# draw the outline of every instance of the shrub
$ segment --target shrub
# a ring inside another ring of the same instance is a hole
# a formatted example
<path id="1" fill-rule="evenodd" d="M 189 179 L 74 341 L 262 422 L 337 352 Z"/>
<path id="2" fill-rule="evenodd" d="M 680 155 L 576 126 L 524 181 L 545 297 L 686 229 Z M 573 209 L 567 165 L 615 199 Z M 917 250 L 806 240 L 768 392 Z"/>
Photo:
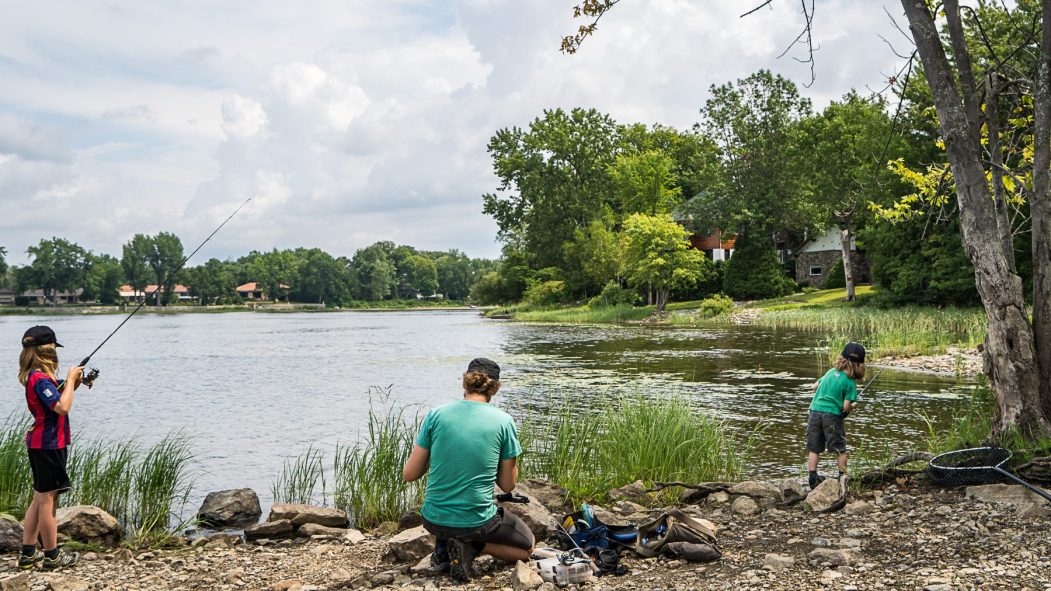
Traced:
<path id="1" fill-rule="evenodd" d="M 828 289 L 838 289 L 845 288 L 846 286 L 845 272 L 842 257 L 840 257 L 830 271 L 827 278 L 825 287 Z"/>
<path id="2" fill-rule="evenodd" d="M 626 305 L 628 306 L 635 305 L 639 299 L 638 293 L 632 289 L 622 287 L 616 282 L 609 282 L 604 287 L 600 294 L 591 299 L 588 304 L 589 308 L 612 307 Z"/>
<path id="3" fill-rule="evenodd" d="M 767 239 L 765 232 L 759 229 L 751 229 L 745 231 L 738 240 L 733 255 L 725 267 L 724 284 L 724 293 L 736 300 L 767 299 L 781 296 L 786 293 L 785 277 L 771 241 Z"/>
<path id="4" fill-rule="evenodd" d="M 730 313 L 734 307 L 733 300 L 722 294 L 717 294 L 702 301 L 700 305 L 700 315 L 710 318 Z"/>
<path id="5" fill-rule="evenodd" d="M 532 282 L 526 290 L 523 297 L 523 301 L 532 306 L 543 306 L 556 304 L 564 300 L 565 294 L 565 282 L 557 280 L 548 280 L 550 281 Z"/>

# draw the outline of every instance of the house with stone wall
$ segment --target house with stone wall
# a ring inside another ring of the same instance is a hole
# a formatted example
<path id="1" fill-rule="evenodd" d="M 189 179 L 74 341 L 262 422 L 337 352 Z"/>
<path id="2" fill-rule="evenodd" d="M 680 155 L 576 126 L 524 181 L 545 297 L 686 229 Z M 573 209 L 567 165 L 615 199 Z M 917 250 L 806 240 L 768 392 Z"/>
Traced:
<path id="1" fill-rule="evenodd" d="M 830 272 L 842 258 L 841 242 L 838 228 L 830 228 L 820 235 L 806 243 L 796 254 L 796 281 L 801 284 L 806 284 L 819 288 L 825 288 Z M 869 264 L 863 253 L 857 250 L 855 241 L 852 236 L 851 243 L 851 260 L 854 278 L 856 284 L 869 282 Z"/>

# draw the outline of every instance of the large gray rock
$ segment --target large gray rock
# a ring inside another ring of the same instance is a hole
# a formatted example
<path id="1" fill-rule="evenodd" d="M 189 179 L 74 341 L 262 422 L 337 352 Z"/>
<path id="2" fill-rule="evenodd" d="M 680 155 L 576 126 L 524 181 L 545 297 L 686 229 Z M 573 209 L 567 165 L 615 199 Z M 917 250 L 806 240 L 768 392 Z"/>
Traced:
<path id="1" fill-rule="evenodd" d="M 530 479 L 517 483 L 514 492 L 528 497 L 534 502 L 538 502 L 553 512 L 558 513 L 564 512 L 570 508 L 568 502 L 568 492 L 562 487 L 544 480 Z"/>
<path id="2" fill-rule="evenodd" d="M 807 495 L 806 502 L 813 511 L 818 512 L 825 511 L 829 509 L 839 501 L 841 497 L 841 490 L 838 480 L 830 478 L 824 481 Z"/>
<path id="3" fill-rule="evenodd" d="M 1023 486 L 1014 484 L 993 484 L 978 486 L 970 486 L 965 489 L 965 497 L 976 500 L 991 503 L 999 503 L 1013 506 L 1018 514 L 1024 517 L 1038 517 L 1051 515 L 1051 509 L 1047 509 L 1047 501 L 1034 492 Z"/>
<path id="4" fill-rule="evenodd" d="M 734 514 L 743 515 L 754 515 L 759 514 L 761 510 L 757 502 L 752 498 L 748 496 L 741 496 L 736 498 L 731 506 L 731 510 Z"/>
<path id="5" fill-rule="evenodd" d="M 521 561 L 517 561 L 514 569 L 511 574 L 511 580 L 510 578 L 511 588 L 515 591 L 531 591 L 541 586 L 544 582 L 538 571 Z"/>
<path id="6" fill-rule="evenodd" d="M 324 536 L 333 537 L 344 537 L 349 531 L 343 528 L 336 528 L 324 526 L 312 523 L 308 523 L 299 527 L 296 532 L 299 537 Z"/>
<path id="7" fill-rule="evenodd" d="M 727 492 L 732 495 L 742 495 L 757 498 L 779 498 L 781 494 L 778 487 L 768 482 L 751 480 L 737 483 L 732 486 Z"/>
<path id="8" fill-rule="evenodd" d="M 350 525 L 346 512 L 338 509 L 321 507 L 303 504 L 276 504 L 272 506 L 268 521 L 289 520 L 295 528 L 308 523 L 312 523 L 329 527 L 346 528 Z"/>
<path id="9" fill-rule="evenodd" d="M 532 502 L 527 504 L 515 503 L 499 503 L 505 512 L 513 514 L 521 518 L 537 540 L 543 540 L 554 534 L 556 526 L 556 518 L 543 504 Z"/>
<path id="10" fill-rule="evenodd" d="M 219 526 L 225 526 L 242 525 L 250 521 L 256 521 L 262 514 L 258 496 L 252 489 L 246 488 L 236 489 L 208 493 L 198 512 L 198 519 L 208 524 Z"/>
<path id="11" fill-rule="evenodd" d="M 294 531 L 294 527 L 291 521 L 284 519 L 280 519 L 256 524 L 245 528 L 244 533 L 247 540 L 270 539 L 281 539 L 292 538 Z"/>
<path id="12" fill-rule="evenodd" d="M 86 581 L 77 577 L 69 575 L 53 574 L 43 576 L 52 591 L 89 591 L 91 588 L 90 584 Z"/>
<path id="13" fill-rule="evenodd" d="M 22 540 L 23 530 L 21 523 L 12 516 L 5 514 L 0 514 L 0 551 L 14 551 L 20 549 Z"/>
<path id="14" fill-rule="evenodd" d="M 795 562 L 794 558 L 773 553 L 767 553 L 764 559 L 764 568 L 776 572 L 780 571 L 793 566 Z"/>
<path id="15" fill-rule="evenodd" d="M 111 547 L 118 545 L 122 535 L 122 529 L 116 518 L 97 507 L 88 505 L 78 505 L 58 509 L 56 513 L 58 532 L 65 535 L 74 541 L 97 544 L 102 546 Z"/>
<path id="16" fill-rule="evenodd" d="M 819 548 L 810 552 L 808 555 L 810 559 L 818 561 L 820 563 L 827 563 L 833 566 L 847 566 L 853 563 L 854 559 L 854 555 L 850 550 L 842 549 Z"/>
<path id="17" fill-rule="evenodd" d="M 608 494 L 611 501 L 631 501 L 645 505 L 650 498 L 645 486 L 640 479 L 634 482 L 616 489 L 610 490 Z"/>
<path id="18" fill-rule="evenodd" d="M 389 549 L 399 561 L 415 563 L 432 552 L 434 548 L 434 537 L 421 526 L 400 532 L 388 540 Z"/>
<path id="19" fill-rule="evenodd" d="M 28 573 L 20 573 L 10 576 L 4 575 L 0 575 L 0 591 L 30 591 L 31 587 L 30 582 L 30 577 Z"/>

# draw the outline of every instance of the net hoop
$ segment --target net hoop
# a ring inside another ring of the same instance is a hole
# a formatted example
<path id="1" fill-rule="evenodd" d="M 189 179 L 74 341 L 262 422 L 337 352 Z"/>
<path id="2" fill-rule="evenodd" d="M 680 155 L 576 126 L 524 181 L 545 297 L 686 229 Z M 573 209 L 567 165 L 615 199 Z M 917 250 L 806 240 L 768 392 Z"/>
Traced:
<path id="1" fill-rule="evenodd" d="M 1010 459 L 1013 455 L 1011 451 L 1005 448 L 997 447 L 977 447 L 951 451 L 938 455 L 930 460 L 930 467 L 937 470 L 946 471 L 950 473 L 968 473 L 988 470 L 992 468 L 1002 468 Z M 976 452 L 985 453 L 999 452 L 1003 454 L 1003 458 L 995 464 L 987 464 L 979 466 L 961 466 L 943 465 L 940 463 L 949 458 L 976 454 Z"/>

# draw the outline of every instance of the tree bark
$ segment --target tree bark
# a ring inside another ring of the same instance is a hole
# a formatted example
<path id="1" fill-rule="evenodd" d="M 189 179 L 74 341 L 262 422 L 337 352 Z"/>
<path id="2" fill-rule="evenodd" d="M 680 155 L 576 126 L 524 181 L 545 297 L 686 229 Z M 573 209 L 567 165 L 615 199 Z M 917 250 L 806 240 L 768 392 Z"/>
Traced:
<path id="1" fill-rule="evenodd" d="M 1012 271 L 1001 246 L 994 206 L 981 159 L 980 130 L 974 94 L 961 98 L 932 14 L 923 0 L 901 0 L 920 56 L 936 108 L 950 166 L 955 179 L 963 246 L 975 269 L 976 286 L 987 315 L 988 333 L 985 343 L 985 366 L 997 403 L 997 412 L 993 422 L 993 436 L 1003 435 L 1016 428 L 1028 433 L 1051 433 L 1051 427 L 1040 400 L 1040 379 L 1037 371 L 1033 333 L 1024 299 L 1021 278 Z M 945 5 L 956 62 L 961 65 L 961 80 L 965 90 L 973 88 L 969 55 L 959 27 L 959 3 L 955 0 L 946 0 Z"/>
<path id="2" fill-rule="evenodd" d="M 1042 40 L 1035 87 L 1034 106 L 1035 145 L 1033 190 L 1030 206 L 1032 225 L 1031 231 L 1034 284 L 1033 289 L 1033 329 L 1040 385 L 1039 394 L 1044 415 L 1051 420 L 1051 193 L 1051 105 L 1051 2 L 1044 0 L 1042 14 Z"/>
<path id="3" fill-rule="evenodd" d="M 840 241 L 845 279 L 846 301 L 854 301 L 856 298 L 855 285 L 852 269 L 851 256 L 851 238 L 852 234 L 849 222 L 840 222 Z"/>
<path id="4" fill-rule="evenodd" d="M 670 294 L 670 288 L 664 287 L 660 287 L 656 289 L 656 312 L 660 313 L 664 311 Z"/>
<path id="5" fill-rule="evenodd" d="M 1014 255 L 1013 232 L 1008 214 L 1008 207 L 1003 180 L 1003 172 L 1002 168 L 1003 160 L 1000 145 L 1000 134 L 998 105 L 999 97 L 998 78 L 995 72 L 991 72 L 987 78 L 988 97 L 986 107 L 988 122 L 988 148 L 990 154 L 992 185 L 1000 241 L 1012 273 L 1017 273 L 1016 261 Z"/>

